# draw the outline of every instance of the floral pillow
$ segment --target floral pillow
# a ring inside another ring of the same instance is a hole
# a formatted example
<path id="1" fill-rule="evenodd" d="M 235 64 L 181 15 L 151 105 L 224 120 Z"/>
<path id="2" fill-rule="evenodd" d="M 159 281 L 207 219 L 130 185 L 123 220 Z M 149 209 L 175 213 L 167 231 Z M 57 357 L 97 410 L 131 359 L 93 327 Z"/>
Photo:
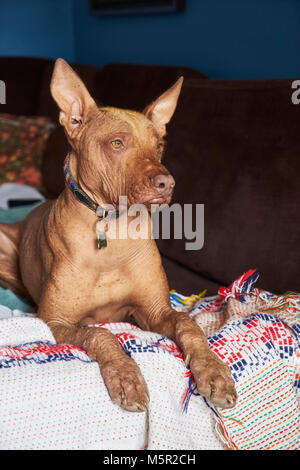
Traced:
<path id="1" fill-rule="evenodd" d="M 46 145 L 48 139 L 55 126 L 48 118 L 40 117 L 15 116 L 7 114 L 0 114 L 0 184 L 7 182 L 12 182 L 31 185 L 29 186 L 41 187 L 41 166 L 43 155 Z"/>

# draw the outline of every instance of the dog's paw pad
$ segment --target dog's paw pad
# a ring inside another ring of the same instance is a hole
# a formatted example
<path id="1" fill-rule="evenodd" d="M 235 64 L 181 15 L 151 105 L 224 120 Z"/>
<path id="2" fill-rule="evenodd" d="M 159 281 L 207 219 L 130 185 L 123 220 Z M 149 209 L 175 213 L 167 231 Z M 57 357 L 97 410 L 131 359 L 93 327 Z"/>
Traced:
<path id="1" fill-rule="evenodd" d="M 191 368 L 197 387 L 198 392 L 205 396 L 213 405 L 223 408 L 230 408 L 234 407 L 237 401 L 237 393 L 235 389 L 235 384 L 231 376 L 230 368 L 216 356 L 212 352 L 205 357 L 200 359 L 194 358 L 191 362 Z"/>
<path id="2" fill-rule="evenodd" d="M 147 410 L 149 399 L 149 394 L 147 386 L 138 366 L 135 362 L 128 358 L 128 361 L 120 361 L 116 360 L 108 362 L 100 369 L 109 394 L 112 401 L 128 411 L 143 412 Z"/>

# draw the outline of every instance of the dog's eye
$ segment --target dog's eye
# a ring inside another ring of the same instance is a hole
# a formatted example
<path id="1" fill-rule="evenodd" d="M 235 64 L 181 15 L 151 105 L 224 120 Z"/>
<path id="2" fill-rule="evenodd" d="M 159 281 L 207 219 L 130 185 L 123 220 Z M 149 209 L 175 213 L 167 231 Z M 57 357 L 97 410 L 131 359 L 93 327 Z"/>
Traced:
<path id="1" fill-rule="evenodd" d="M 114 149 L 119 150 L 124 148 L 124 146 L 121 140 L 117 139 L 115 141 L 114 139 L 111 143 L 114 148 Z"/>

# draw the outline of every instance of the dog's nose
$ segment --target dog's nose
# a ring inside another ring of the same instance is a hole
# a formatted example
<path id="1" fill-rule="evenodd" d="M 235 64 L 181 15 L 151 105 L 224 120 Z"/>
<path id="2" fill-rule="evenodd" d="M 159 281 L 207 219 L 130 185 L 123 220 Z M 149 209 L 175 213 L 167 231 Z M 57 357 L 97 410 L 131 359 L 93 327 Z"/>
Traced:
<path id="1" fill-rule="evenodd" d="M 151 179 L 153 185 L 159 192 L 163 194 L 167 194 L 171 192 L 175 186 L 175 182 L 174 178 L 170 175 L 159 174 L 152 178 L 152 181 Z"/>

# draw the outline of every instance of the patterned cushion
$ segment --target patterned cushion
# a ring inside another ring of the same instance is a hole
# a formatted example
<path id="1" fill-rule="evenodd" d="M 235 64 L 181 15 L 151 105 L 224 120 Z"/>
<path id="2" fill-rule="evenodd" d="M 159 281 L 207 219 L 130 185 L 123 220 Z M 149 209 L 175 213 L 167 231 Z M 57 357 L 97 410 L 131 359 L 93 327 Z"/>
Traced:
<path id="1" fill-rule="evenodd" d="M 53 130 L 55 126 L 48 118 L 40 117 L 15 116 L 7 114 L 0 114 L 0 184 L 7 182 L 14 182 L 31 185 L 37 187 L 41 187 L 41 174 L 40 169 L 43 155 L 48 137 Z"/>

